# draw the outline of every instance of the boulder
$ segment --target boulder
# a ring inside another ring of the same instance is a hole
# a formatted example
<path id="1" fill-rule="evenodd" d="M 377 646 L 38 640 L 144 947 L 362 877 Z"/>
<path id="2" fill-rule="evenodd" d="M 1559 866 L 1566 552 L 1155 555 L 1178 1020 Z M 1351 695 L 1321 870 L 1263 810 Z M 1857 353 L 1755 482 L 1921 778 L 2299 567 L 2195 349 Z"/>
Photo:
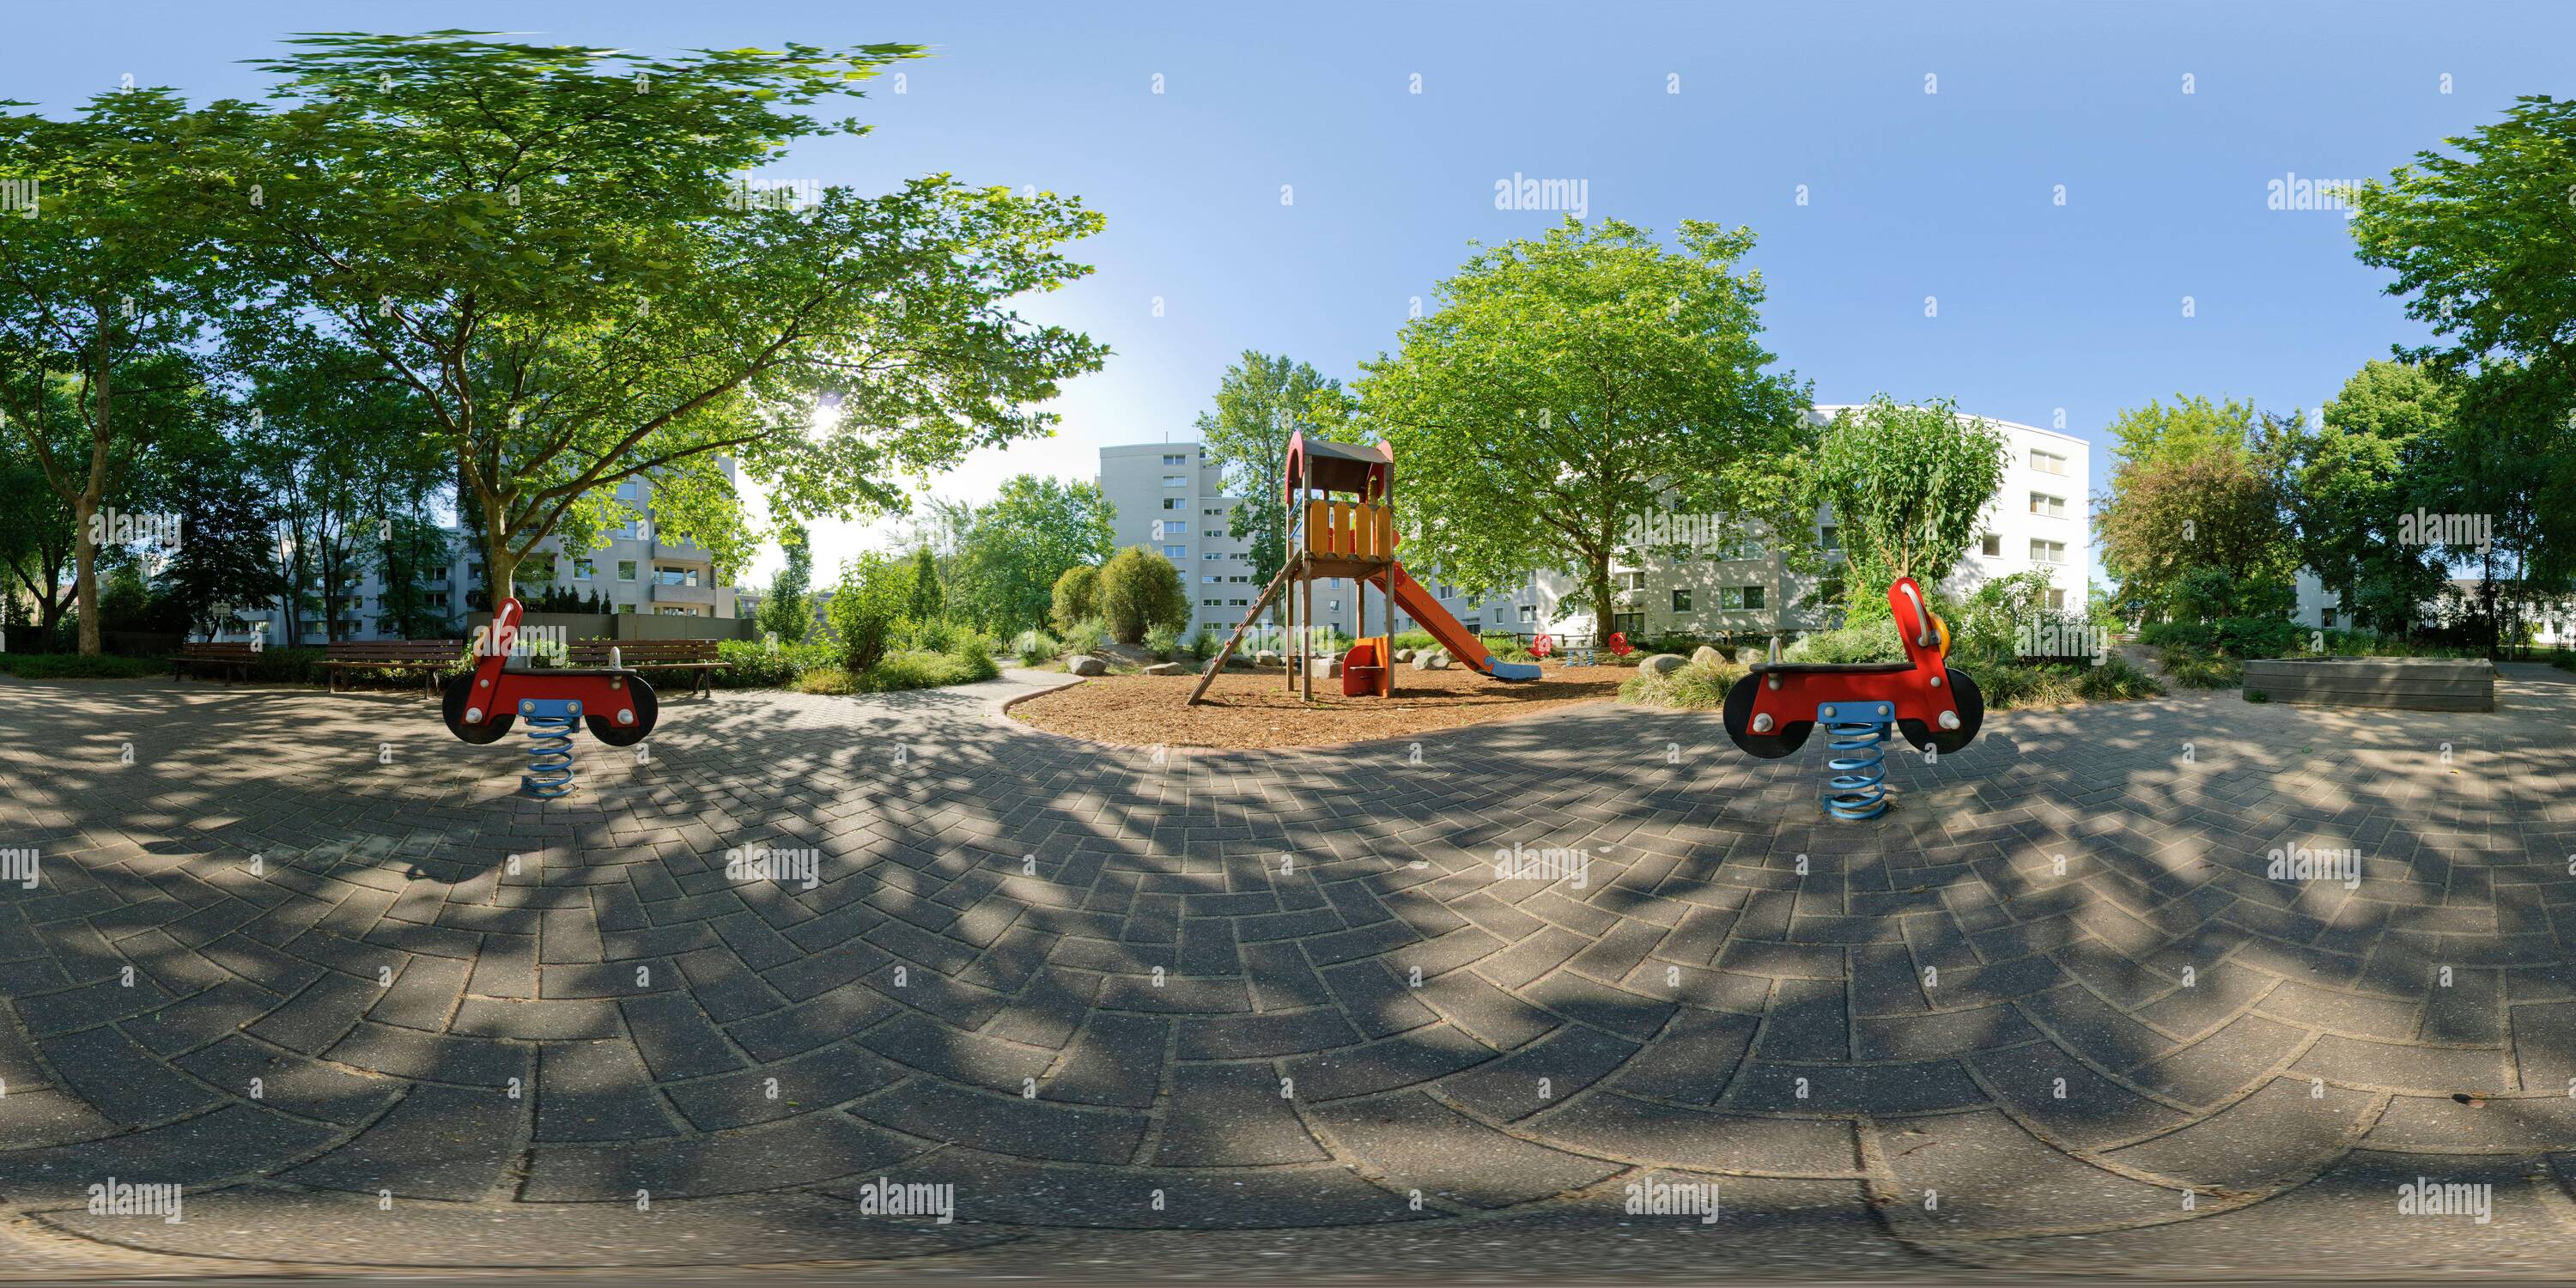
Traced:
<path id="1" fill-rule="evenodd" d="M 1155 676 L 1167 676 L 1192 674 L 1191 668 L 1179 662 L 1165 662 L 1148 666 L 1144 670 L 1145 674 Z"/>
<path id="2" fill-rule="evenodd" d="M 1417 670 L 1434 670 L 1447 669 L 1450 663 L 1446 654 L 1438 650 L 1426 650 L 1415 653 L 1410 663 Z"/>
<path id="3" fill-rule="evenodd" d="M 1094 677 L 1106 674 L 1108 668 L 1107 663 L 1100 658 L 1088 655 L 1079 655 L 1069 660 L 1067 668 L 1071 674 L 1083 677 Z"/>
<path id="4" fill-rule="evenodd" d="M 1693 652 L 1689 660 L 1693 666 L 1711 667 L 1721 664 L 1727 660 L 1724 654 L 1711 645 L 1702 645 Z"/>
<path id="5" fill-rule="evenodd" d="M 1254 666 L 1256 660 L 1240 651 L 1227 655 L 1226 665 L 1230 668 L 1242 668 L 1249 669 Z"/>
<path id="6" fill-rule="evenodd" d="M 1280 653 L 1274 650 L 1264 650 L 1257 651 L 1253 659 L 1256 665 L 1265 667 L 1282 665 L 1282 661 Z"/>
<path id="7" fill-rule="evenodd" d="M 1659 677 L 1668 675 L 1685 665 L 1685 659 L 1677 655 L 1669 654 L 1656 654 L 1643 659 L 1639 664 L 1639 669 L 1642 673 Z"/>
<path id="8" fill-rule="evenodd" d="M 1403 663 L 1410 662 L 1415 655 L 1415 650 L 1407 648 L 1394 650 L 1393 659 L 1395 663 Z"/>
<path id="9" fill-rule="evenodd" d="M 1339 658 L 1316 657 L 1311 659 L 1309 663 L 1313 679 L 1338 679 L 1341 674 L 1341 662 Z"/>

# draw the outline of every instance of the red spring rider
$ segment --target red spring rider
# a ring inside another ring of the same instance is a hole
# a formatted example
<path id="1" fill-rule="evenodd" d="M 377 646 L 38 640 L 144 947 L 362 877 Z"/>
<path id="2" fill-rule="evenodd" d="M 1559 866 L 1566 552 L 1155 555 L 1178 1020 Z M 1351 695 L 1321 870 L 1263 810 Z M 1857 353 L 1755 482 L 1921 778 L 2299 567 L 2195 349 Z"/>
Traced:
<path id="1" fill-rule="evenodd" d="M 1743 751 L 1766 760 L 1795 755 L 1819 722 L 1828 728 L 1831 776 L 1823 794 L 1824 809 L 1835 817 L 1854 820 L 1873 818 L 1886 811 L 1880 748 L 1892 726 L 1915 748 L 1947 754 L 1972 743 L 1982 723 L 1982 696 L 1971 676 L 1945 664 L 1951 641 L 1945 623 L 1926 606 L 1915 580 L 1906 576 L 1889 587 L 1889 601 L 1908 661 L 1863 663 L 1759 663 L 1730 689 L 1723 705 L 1723 725 L 1730 739 Z"/>
<path id="2" fill-rule="evenodd" d="M 614 665 L 606 668 L 578 669 L 513 665 L 511 655 L 524 613 L 520 600 L 505 598 L 480 640 L 474 670 L 450 680 L 444 690 L 442 715 L 450 732 L 467 743 L 480 745 L 499 741 L 521 718 L 529 722 L 531 769 L 521 780 L 521 794 L 544 799 L 562 796 L 572 788 L 571 735 L 575 722 L 585 722 L 593 735 L 610 746 L 629 747 L 646 739 L 657 721 L 658 702 L 651 686 L 640 673 Z"/>

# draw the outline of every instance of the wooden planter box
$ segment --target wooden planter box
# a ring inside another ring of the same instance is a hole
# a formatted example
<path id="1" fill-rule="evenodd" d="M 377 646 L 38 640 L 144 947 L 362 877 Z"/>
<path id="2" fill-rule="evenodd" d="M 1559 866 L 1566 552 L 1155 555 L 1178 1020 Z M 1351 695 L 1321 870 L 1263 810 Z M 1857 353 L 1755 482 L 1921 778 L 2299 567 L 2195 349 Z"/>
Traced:
<path id="1" fill-rule="evenodd" d="M 2327 705 L 2445 711 L 2493 711 L 2493 667 L 2483 659 L 2333 657 L 2308 660 L 2255 660 L 2244 663 L 2243 690 L 2249 695 L 2261 693 L 2276 701 Z"/>

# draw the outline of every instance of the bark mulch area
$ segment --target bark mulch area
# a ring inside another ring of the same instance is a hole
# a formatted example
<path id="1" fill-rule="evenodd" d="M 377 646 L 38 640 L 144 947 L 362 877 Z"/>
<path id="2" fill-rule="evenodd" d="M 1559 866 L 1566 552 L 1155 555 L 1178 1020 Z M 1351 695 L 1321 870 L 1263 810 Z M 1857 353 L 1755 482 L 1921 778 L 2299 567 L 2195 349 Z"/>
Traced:
<path id="1" fill-rule="evenodd" d="M 1244 749 L 1313 746 L 1398 737 L 1516 717 L 1555 708 L 1616 698 L 1619 683 L 1634 673 L 1630 667 L 1547 667 L 1541 680 L 1508 685 L 1460 668 L 1426 672 L 1399 664 L 1393 699 L 1341 697 L 1339 679 L 1315 679 L 1315 700 L 1309 705 L 1287 690 L 1284 671 L 1275 667 L 1251 672 L 1232 668 L 1219 675 L 1201 705 L 1186 705 L 1197 675 L 1098 677 L 1021 702 L 1009 709 L 1011 717 L 1045 730 L 1108 743 Z"/>

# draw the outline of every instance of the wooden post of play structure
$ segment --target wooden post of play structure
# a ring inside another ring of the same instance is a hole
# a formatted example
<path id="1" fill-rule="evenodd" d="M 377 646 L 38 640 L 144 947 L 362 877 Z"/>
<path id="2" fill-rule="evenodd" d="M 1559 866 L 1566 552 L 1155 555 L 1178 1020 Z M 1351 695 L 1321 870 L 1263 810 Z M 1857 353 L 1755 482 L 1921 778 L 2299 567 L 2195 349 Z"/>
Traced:
<path id="1" fill-rule="evenodd" d="M 1312 684 L 1314 661 L 1311 651 L 1313 635 L 1313 577 L 1309 575 L 1303 579 L 1303 615 L 1301 646 L 1308 650 L 1301 659 L 1300 670 L 1301 700 L 1312 702 Z"/>

